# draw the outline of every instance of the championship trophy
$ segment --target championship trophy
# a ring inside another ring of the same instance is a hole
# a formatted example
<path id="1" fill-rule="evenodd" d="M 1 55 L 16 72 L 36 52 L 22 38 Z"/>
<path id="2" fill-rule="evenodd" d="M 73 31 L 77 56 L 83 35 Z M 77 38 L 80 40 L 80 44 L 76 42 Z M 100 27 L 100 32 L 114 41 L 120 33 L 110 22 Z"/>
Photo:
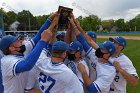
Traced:
<path id="1" fill-rule="evenodd" d="M 58 11 L 60 15 L 58 24 L 58 28 L 59 30 L 63 30 L 68 28 L 68 20 L 69 22 L 68 18 L 68 16 L 69 18 L 71 14 L 73 10 L 73 9 L 61 6 L 60 5 Z"/>

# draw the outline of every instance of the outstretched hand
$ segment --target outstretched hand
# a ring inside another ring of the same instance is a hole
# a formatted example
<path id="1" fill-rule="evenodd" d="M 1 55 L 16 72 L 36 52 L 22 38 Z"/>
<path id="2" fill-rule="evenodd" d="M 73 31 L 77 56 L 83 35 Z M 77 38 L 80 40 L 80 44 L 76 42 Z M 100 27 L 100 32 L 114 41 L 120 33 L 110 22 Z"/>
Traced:
<path id="1" fill-rule="evenodd" d="M 57 26 L 59 19 L 59 15 L 61 15 L 57 13 L 54 18 L 49 28 L 47 29 L 50 29 L 51 31 Z"/>
<path id="2" fill-rule="evenodd" d="M 47 30 L 43 31 L 41 35 L 41 40 L 45 41 L 46 42 L 50 40 L 53 34 L 52 33 L 48 28 Z"/>

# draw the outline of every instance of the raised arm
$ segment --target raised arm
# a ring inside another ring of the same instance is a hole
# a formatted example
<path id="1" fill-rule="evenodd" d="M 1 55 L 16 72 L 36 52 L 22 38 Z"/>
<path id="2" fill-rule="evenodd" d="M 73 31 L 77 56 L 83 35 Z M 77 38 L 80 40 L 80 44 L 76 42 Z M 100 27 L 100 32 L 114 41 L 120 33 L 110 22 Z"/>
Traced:
<path id="1" fill-rule="evenodd" d="M 78 20 L 75 20 L 76 24 L 76 25 L 78 29 L 84 36 L 89 45 L 96 50 L 98 48 L 99 48 L 97 44 L 89 37 L 81 27 Z"/>
<path id="2" fill-rule="evenodd" d="M 38 42 L 34 49 L 33 49 L 27 57 L 19 62 L 17 62 L 17 64 L 15 66 L 15 73 L 20 73 L 26 71 L 28 71 L 33 68 L 33 67 L 37 61 L 40 55 L 43 48 L 45 48 L 48 43 L 48 42 L 50 39 L 52 35 L 52 33 L 49 29 L 47 30 L 46 30 L 42 33 L 41 38 L 40 42 L 39 40 Z"/>
<path id="3" fill-rule="evenodd" d="M 90 47 L 84 37 L 77 28 L 76 24 L 75 24 L 73 19 L 71 18 L 69 18 L 70 22 L 72 26 L 72 32 L 73 30 L 75 34 L 77 38 L 77 39 L 83 46 L 85 52 L 87 52 L 90 48 Z"/>
<path id="4" fill-rule="evenodd" d="M 125 71 L 121 66 L 119 62 L 115 61 L 113 65 L 115 66 L 116 70 L 120 72 L 123 77 L 133 86 L 136 86 L 138 83 L 139 78 L 138 77 L 131 74 Z"/>
<path id="5" fill-rule="evenodd" d="M 39 41 L 41 37 L 41 33 L 45 30 L 48 29 L 48 28 L 50 25 L 52 21 L 57 14 L 58 13 L 52 13 L 54 14 L 50 15 L 43 25 L 41 27 L 35 37 L 32 39 L 35 45 L 36 45 L 38 41 Z"/>

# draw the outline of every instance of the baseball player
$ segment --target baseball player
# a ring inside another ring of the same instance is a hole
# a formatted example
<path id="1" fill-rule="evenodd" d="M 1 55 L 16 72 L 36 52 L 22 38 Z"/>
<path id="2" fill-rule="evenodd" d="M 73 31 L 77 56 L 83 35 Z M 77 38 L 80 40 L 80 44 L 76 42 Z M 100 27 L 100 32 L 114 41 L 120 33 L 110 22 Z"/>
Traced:
<path id="1" fill-rule="evenodd" d="M 91 31 L 89 31 L 85 33 L 87 34 L 87 35 L 91 37 L 92 40 L 96 43 L 97 36 L 95 32 Z"/>
<path id="2" fill-rule="evenodd" d="M 66 60 L 66 64 L 76 75 L 79 79 L 82 85 L 84 85 L 84 82 L 80 71 L 78 70 L 77 66 L 80 62 L 81 63 L 86 67 L 86 70 L 89 76 L 89 69 L 85 61 L 82 56 L 83 47 L 82 46 L 80 42 L 78 41 L 72 41 L 74 42 L 70 43 L 68 53 L 68 60 Z"/>
<path id="3" fill-rule="evenodd" d="M 109 59 L 112 60 L 114 63 L 114 65 L 117 71 L 117 73 L 112 84 L 111 85 L 110 92 L 108 93 L 126 93 L 126 87 L 128 81 L 131 85 L 135 86 L 133 85 L 137 85 L 138 81 L 138 73 L 137 75 L 136 70 L 132 63 L 132 62 L 127 56 L 122 53 L 122 52 L 126 47 L 127 44 L 126 39 L 120 36 L 119 37 L 113 38 L 109 38 L 110 41 L 114 42 L 117 48 L 117 49 L 114 55 Z"/>
<path id="4" fill-rule="evenodd" d="M 28 72 L 25 71 L 29 71 L 32 68 L 39 57 L 42 50 L 42 49 L 46 47 L 46 43 L 49 38 L 51 37 L 51 33 L 48 31 L 44 31 L 46 32 L 43 32 L 41 39 L 37 44 L 33 50 L 32 50 L 28 56 L 23 59 L 23 55 L 19 53 L 16 52 L 18 51 L 13 51 L 14 49 L 15 43 L 21 44 L 20 43 L 20 42 L 16 37 L 12 36 L 4 36 L 2 39 L 1 45 L 5 46 L 7 48 L 8 45 L 9 47 L 10 54 L 5 56 L 1 59 L 2 69 L 2 76 L 4 88 L 4 93 L 24 93 L 24 88 L 26 83 Z M 9 42 L 7 44 L 3 43 L 5 42 Z M 3 50 L 4 51 L 7 49 Z"/>
<path id="5" fill-rule="evenodd" d="M 36 48 L 34 48 L 34 52 L 33 50 L 25 59 L 24 56 L 26 56 L 28 54 L 37 43 L 41 36 L 41 32 L 42 33 L 44 29 L 48 28 L 49 27 L 50 23 L 52 28 L 52 26 L 55 24 L 52 24 L 51 23 L 51 19 L 50 18 L 54 19 L 54 14 L 52 14 L 42 26 L 36 36 L 30 41 L 24 45 L 23 45 L 21 40 L 18 40 L 18 37 L 11 36 L 7 36 L 3 37 L 1 41 L 0 42 L 0 48 L 6 56 L 5 56 L 1 59 L 2 73 L 3 82 L 4 88 L 4 93 L 24 93 L 24 88 L 27 80 L 28 74 L 28 73 L 24 71 L 29 71 L 34 65 L 39 56 L 41 51 L 44 44 L 45 43 L 41 41 L 38 43 L 42 44 L 42 46 L 40 45 L 36 46 Z M 49 33 L 48 35 L 50 35 Z M 39 49 L 36 49 L 37 48 Z M 23 72 L 25 73 L 22 73 Z"/>
<path id="6" fill-rule="evenodd" d="M 43 93 L 83 93 L 83 89 L 81 84 L 77 77 L 63 62 L 65 58 L 67 53 L 66 52 L 68 48 L 68 46 L 65 42 L 61 41 L 58 41 L 54 43 L 52 47 L 52 57 L 44 57 L 43 54 L 45 53 L 42 53 L 39 59 L 34 68 L 37 81 L 38 81 L 40 89 Z"/>
<path id="7" fill-rule="evenodd" d="M 93 68 L 90 63 L 91 63 L 89 59 L 86 57 L 85 58 L 85 59 L 88 65 L 89 69 L 89 76 L 92 81 L 94 81 L 96 78 L 96 73 L 94 72 L 96 72 L 94 68 L 93 70 Z M 85 33 L 90 37 L 90 39 L 93 41 L 91 42 L 92 41 L 85 39 L 90 42 L 89 44 L 93 42 L 97 43 L 96 40 L 97 40 L 97 36 L 95 32 L 91 31 L 89 31 Z M 91 45 L 90 44 L 90 46 L 91 46 Z"/>
<path id="8" fill-rule="evenodd" d="M 77 39 L 83 46 L 85 53 L 86 51 L 87 59 L 88 57 L 90 61 L 91 59 L 91 64 L 94 69 L 95 69 L 96 73 L 96 80 L 92 81 L 91 81 L 86 72 L 84 65 L 80 64 L 78 64 L 78 68 L 82 74 L 83 79 L 87 87 L 87 89 L 89 92 L 90 93 L 108 93 L 110 88 L 111 83 L 112 83 L 114 78 L 116 74 L 116 71 L 113 65 L 110 64 L 108 60 L 110 56 L 114 54 L 116 50 L 116 48 L 114 44 L 112 42 L 108 41 L 105 42 L 101 44 L 99 44 L 99 48 L 96 50 L 95 50 L 89 46 L 82 34 L 81 34 L 77 28 L 75 23 L 74 22 L 72 18 L 70 19 L 69 19 L 72 26 L 73 26 L 73 30 L 75 33 L 77 37 Z"/>

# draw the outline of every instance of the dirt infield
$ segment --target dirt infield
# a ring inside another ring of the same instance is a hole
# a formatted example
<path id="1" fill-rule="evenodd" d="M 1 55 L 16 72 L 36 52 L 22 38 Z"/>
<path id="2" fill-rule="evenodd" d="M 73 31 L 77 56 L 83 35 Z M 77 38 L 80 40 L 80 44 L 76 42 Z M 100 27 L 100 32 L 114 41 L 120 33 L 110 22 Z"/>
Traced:
<path id="1" fill-rule="evenodd" d="M 121 36 L 127 39 L 134 40 L 140 40 L 140 36 Z M 113 37 L 113 38 L 118 36 L 97 36 L 97 38 L 106 38 Z"/>

